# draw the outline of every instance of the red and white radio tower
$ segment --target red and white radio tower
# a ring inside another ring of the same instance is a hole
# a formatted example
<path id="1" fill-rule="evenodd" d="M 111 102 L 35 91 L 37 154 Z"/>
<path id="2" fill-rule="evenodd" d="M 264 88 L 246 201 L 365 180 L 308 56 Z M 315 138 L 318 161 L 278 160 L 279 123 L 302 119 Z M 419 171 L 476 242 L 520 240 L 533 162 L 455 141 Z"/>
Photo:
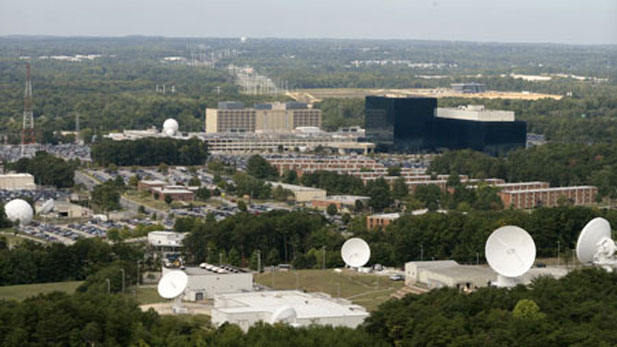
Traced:
<path id="1" fill-rule="evenodd" d="M 35 143 L 34 127 L 33 104 L 32 90 L 31 77 L 31 68 L 29 63 L 26 63 L 26 78 L 24 100 L 23 124 L 21 136 L 22 152 L 22 157 L 24 154 L 26 144 L 27 145 Z"/>

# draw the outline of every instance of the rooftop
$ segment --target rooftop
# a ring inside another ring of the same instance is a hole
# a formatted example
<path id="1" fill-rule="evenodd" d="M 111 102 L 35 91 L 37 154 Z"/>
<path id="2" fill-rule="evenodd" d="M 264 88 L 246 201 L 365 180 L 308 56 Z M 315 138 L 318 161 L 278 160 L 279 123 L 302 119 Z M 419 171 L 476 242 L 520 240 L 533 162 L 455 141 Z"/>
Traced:
<path id="1" fill-rule="evenodd" d="M 369 315 L 363 307 L 355 305 L 344 299 L 334 299 L 323 293 L 305 293 L 298 291 L 268 291 L 264 292 L 255 292 L 245 293 L 223 294 L 215 296 L 215 309 L 226 313 L 243 312 L 266 312 L 273 313 L 283 306 L 290 306 L 297 312 L 297 319 L 306 319 L 327 317 L 356 316 L 365 317 Z"/>

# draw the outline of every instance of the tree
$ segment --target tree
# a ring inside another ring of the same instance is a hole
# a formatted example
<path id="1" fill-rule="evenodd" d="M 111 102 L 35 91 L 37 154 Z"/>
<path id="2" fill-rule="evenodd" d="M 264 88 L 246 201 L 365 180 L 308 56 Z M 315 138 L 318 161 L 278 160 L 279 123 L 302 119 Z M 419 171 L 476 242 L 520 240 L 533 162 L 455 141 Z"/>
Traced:
<path id="1" fill-rule="evenodd" d="M 398 166 L 391 166 L 387 168 L 388 176 L 400 176 L 401 174 L 401 168 Z"/>
<path id="2" fill-rule="evenodd" d="M 259 179 L 267 179 L 274 180 L 278 178 L 278 170 L 259 155 L 254 155 L 249 158 L 247 163 L 246 172 L 247 174 Z"/>
<path id="3" fill-rule="evenodd" d="M 168 171 L 168 165 L 164 163 L 160 163 L 158 166 L 158 171 L 161 173 L 166 174 Z"/>
<path id="4" fill-rule="evenodd" d="M 537 304 L 533 300 L 529 299 L 522 299 L 517 302 L 514 308 L 512 313 L 514 317 L 518 319 L 533 320 L 539 320 L 545 318 L 545 314 L 543 314 Z"/>
<path id="5" fill-rule="evenodd" d="M 173 200 L 172 196 L 168 195 L 166 195 L 164 199 L 165 203 L 169 204 L 168 205 L 172 203 L 173 201 Z"/>
<path id="6" fill-rule="evenodd" d="M 337 214 L 338 210 L 336 205 L 332 203 L 330 203 L 327 207 L 326 211 L 328 215 L 333 216 Z"/>
<path id="7" fill-rule="evenodd" d="M 209 189 L 204 187 L 200 187 L 195 193 L 195 197 L 199 200 L 204 201 L 208 200 L 211 196 L 211 193 Z"/>
<path id="8" fill-rule="evenodd" d="M 370 198 L 369 205 L 371 207 L 376 211 L 381 211 L 385 208 L 390 206 L 393 202 L 390 194 L 390 188 L 387 182 L 382 178 L 373 181 L 369 181 L 366 188 L 367 194 Z"/>
<path id="9" fill-rule="evenodd" d="M 228 257 L 228 261 L 231 265 L 236 266 L 241 266 L 241 260 L 240 255 L 236 248 L 232 248 L 229 253 Z"/>
<path id="10" fill-rule="evenodd" d="M 188 185 L 189 186 L 195 186 L 200 187 L 201 185 L 201 180 L 196 176 L 194 176 L 189 180 Z"/>
<path id="11" fill-rule="evenodd" d="M 284 183 L 293 184 L 298 184 L 298 180 L 297 173 L 295 170 L 288 170 L 284 172 L 283 177 L 283 181 Z"/>
<path id="12" fill-rule="evenodd" d="M 404 178 L 403 177 L 399 177 L 394 181 L 392 189 L 392 196 L 397 199 L 401 199 L 405 198 L 409 196 L 409 190 L 406 183 Z"/>
<path id="13" fill-rule="evenodd" d="M 132 187 L 137 187 L 140 179 L 138 175 L 134 175 L 129 178 L 128 185 Z"/>
<path id="14" fill-rule="evenodd" d="M 237 205 L 238 209 L 242 212 L 246 212 L 247 210 L 247 206 L 244 200 L 238 200 Z"/>
<path id="15" fill-rule="evenodd" d="M 102 184 L 95 186 L 91 194 L 92 198 L 92 201 L 99 205 L 103 211 L 107 211 L 116 210 L 120 208 L 120 197 L 122 193 L 122 188 L 117 185 L 115 181 L 109 180 Z"/>

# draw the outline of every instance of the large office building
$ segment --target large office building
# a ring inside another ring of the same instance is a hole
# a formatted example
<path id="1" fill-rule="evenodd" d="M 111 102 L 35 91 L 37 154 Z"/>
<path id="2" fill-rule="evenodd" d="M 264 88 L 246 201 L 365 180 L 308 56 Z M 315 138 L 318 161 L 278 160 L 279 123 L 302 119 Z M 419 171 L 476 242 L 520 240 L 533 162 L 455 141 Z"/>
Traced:
<path id="1" fill-rule="evenodd" d="M 377 96 L 367 96 L 365 104 L 366 112 L 366 139 L 377 144 L 377 148 L 383 151 L 406 152 L 415 152 L 432 151 L 444 149 L 471 149 L 486 152 L 490 154 L 497 154 L 519 147 L 524 147 L 526 143 L 526 123 L 522 121 L 515 121 L 513 112 L 488 110 L 481 106 L 469 106 L 452 109 L 437 109 L 437 98 L 427 97 L 411 97 L 397 98 Z"/>
<path id="2" fill-rule="evenodd" d="M 245 107 L 243 103 L 239 102 L 220 102 L 217 109 L 206 109 L 206 133 L 233 133 L 256 132 L 290 132 L 297 128 L 310 127 L 321 128 L 321 110 L 317 109 L 308 108 L 307 104 L 295 102 L 264 104 L 257 104 L 250 108 Z"/>

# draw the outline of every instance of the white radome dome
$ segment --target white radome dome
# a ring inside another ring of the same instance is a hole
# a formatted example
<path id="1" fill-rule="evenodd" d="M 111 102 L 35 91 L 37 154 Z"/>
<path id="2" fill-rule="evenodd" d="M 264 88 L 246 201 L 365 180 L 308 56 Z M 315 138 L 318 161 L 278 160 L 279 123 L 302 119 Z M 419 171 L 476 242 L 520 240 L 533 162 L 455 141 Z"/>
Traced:
<path id="1" fill-rule="evenodd" d="M 178 122 L 174 119 L 170 118 L 166 120 L 165 121 L 163 125 L 163 133 L 168 136 L 174 136 L 178 132 L 179 126 Z"/>
<path id="2" fill-rule="evenodd" d="M 29 203 L 22 199 L 15 199 L 7 203 L 4 207 L 7 218 L 13 222 L 19 220 L 21 225 L 25 225 L 29 224 L 32 220 L 33 216 L 33 210 Z"/>

